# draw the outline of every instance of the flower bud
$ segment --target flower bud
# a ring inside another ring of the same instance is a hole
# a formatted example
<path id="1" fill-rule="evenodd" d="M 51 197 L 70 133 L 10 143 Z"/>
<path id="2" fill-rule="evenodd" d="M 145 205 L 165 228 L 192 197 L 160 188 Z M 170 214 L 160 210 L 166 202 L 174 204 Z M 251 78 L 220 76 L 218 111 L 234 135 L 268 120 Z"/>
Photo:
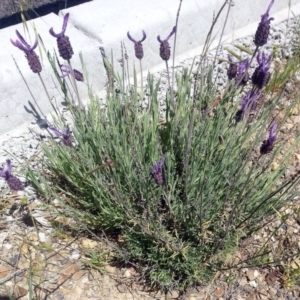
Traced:
<path id="1" fill-rule="evenodd" d="M 253 85 L 257 86 L 259 90 L 266 86 L 270 78 L 270 73 L 269 71 L 270 67 L 270 63 L 272 59 L 272 55 L 271 55 L 268 57 L 266 56 L 264 52 L 259 52 L 257 56 L 257 61 L 259 65 L 256 68 L 252 76 L 252 81 Z"/>
<path id="2" fill-rule="evenodd" d="M 144 54 L 143 51 L 143 47 L 141 42 L 137 42 L 137 44 L 136 42 L 134 46 L 135 54 L 136 58 L 141 59 L 142 59 Z"/>
<path id="3" fill-rule="evenodd" d="M 265 72 L 259 67 L 257 67 L 254 72 L 252 76 L 252 81 L 253 85 L 255 85 L 260 89 L 261 89 L 268 84 L 270 77 L 270 72 Z"/>
<path id="4" fill-rule="evenodd" d="M 273 123 L 270 128 L 269 131 L 269 136 L 267 140 L 264 140 L 260 148 L 260 152 L 263 156 L 263 154 L 267 154 L 271 152 L 273 150 L 275 141 L 276 141 L 277 137 L 275 133 L 276 127 L 277 129 L 277 124 L 275 123 Z"/>
<path id="5" fill-rule="evenodd" d="M 10 175 L 6 181 L 8 185 L 11 190 L 19 191 L 24 189 L 23 184 L 20 179 L 13 175 Z"/>
<path id="6" fill-rule="evenodd" d="M 60 56 L 64 59 L 66 60 L 70 60 L 72 57 L 72 56 L 74 53 L 68 36 L 63 36 L 58 38 L 57 39 L 57 44 Z"/>
<path id="7" fill-rule="evenodd" d="M 164 183 L 165 179 L 165 175 L 163 170 L 163 166 L 166 155 L 163 155 L 161 161 L 160 160 L 157 164 L 156 162 L 153 168 L 151 168 L 151 173 L 154 180 L 157 185 L 162 185 Z"/>
<path id="8" fill-rule="evenodd" d="M 228 70 L 227 71 L 227 75 L 229 80 L 231 80 L 235 78 L 237 74 L 238 68 L 236 64 L 232 63 L 229 66 Z"/>
<path id="9" fill-rule="evenodd" d="M 34 72 L 32 73 L 40 73 L 42 71 L 42 67 L 38 56 L 37 55 L 34 51 L 29 51 L 31 52 L 26 52 L 25 56 L 27 60 L 31 70 Z"/>
<path id="10" fill-rule="evenodd" d="M 170 56 L 170 47 L 168 41 L 162 41 L 164 42 L 160 43 L 160 57 L 164 60 L 166 61 L 169 60 Z"/>

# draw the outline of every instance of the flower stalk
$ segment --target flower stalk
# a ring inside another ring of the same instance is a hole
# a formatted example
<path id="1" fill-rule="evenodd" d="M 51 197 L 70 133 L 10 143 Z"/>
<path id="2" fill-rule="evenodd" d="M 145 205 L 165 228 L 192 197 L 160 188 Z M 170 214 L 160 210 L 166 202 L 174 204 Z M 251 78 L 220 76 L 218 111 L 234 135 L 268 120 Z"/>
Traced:
<path id="1" fill-rule="evenodd" d="M 171 99 L 174 110 L 176 106 L 175 104 L 174 95 L 171 85 L 170 78 L 170 74 L 169 70 L 168 61 L 170 57 L 170 47 L 169 42 L 168 42 L 172 35 L 174 35 L 176 31 L 176 26 L 174 26 L 172 30 L 166 39 L 162 40 L 160 37 L 160 35 L 157 36 L 157 39 L 160 44 L 160 56 L 166 63 L 167 76 L 168 80 L 168 84 L 171 95 Z"/>
<path id="2" fill-rule="evenodd" d="M 127 32 L 127 36 L 129 40 L 133 42 L 134 44 L 135 55 L 138 60 L 139 60 L 141 77 L 141 89 L 143 94 L 143 74 L 142 63 L 141 61 L 144 55 L 143 47 L 142 42 L 145 41 L 146 37 L 146 34 L 144 30 L 142 30 L 143 36 L 141 40 L 137 41 L 130 35 L 129 31 Z M 125 67 L 124 65 L 123 67 Z"/>
<path id="3" fill-rule="evenodd" d="M 68 13 L 64 16 L 62 28 L 61 32 L 57 33 L 54 32 L 53 27 L 49 30 L 50 34 L 57 39 L 57 45 L 59 52 L 60 56 L 68 62 L 68 66 L 72 75 L 72 78 L 75 89 L 75 91 L 78 101 L 79 106 L 83 109 L 83 104 L 79 95 L 79 93 L 75 78 L 75 75 L 70 61 L 74 53 L 68 36 L 65 35 L 65 33 L 67 26 L 69 18 L 69 13 Z"/>

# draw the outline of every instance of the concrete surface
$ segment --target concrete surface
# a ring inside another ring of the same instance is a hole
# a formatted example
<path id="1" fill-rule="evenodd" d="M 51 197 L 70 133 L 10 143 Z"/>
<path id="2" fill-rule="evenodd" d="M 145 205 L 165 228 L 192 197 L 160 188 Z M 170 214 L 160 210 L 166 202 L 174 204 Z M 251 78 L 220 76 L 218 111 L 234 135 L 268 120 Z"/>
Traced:
<path id="1" fill-rule="evenodd" d="M 159 44 L 157 40 L 157 35 L 164 39 L 170 32 L 175 24 L 177 10 L 179 1 L 171 0 L 125 0 L 94 0 L 94 1 L 61 11 L 59 16 L 51 14 L 27 23 L 32 43 L 34 39 L 34 26 L 41 37 L 46 48 L 52 53 L 56 46 L 56 39 L 49 34 L 49 30 L 52 26 L 55 32 L 60 32 L 64 15 L 69 11 L 70 17 L 66 33 L 70 40 L 75 54 L 72 59 L 72 64 L 74 68 L 81 70 L 79 53 L 82 52 L 93 90 L 98 93 L 105 87 L 106 76 L 99 47 L 103 47 L 108 56 L 112 48 L 117 69 L 121 70 L 117 61 L 121 56 L 120 42 L 124 41 L 128 52 L 131 65 L 138 62 L 134 55 L 133 43 L 128 40 L 126 35 L 127 31 L 137 40 L 141 39 L 143 29 L 147 34 L 147 38 L 144 43 L 144 53 L 143 66 L 144 70 L 155 70 L 164 66 L 159 55 Z M 31 94 L 33 94 L 45 114 L 51 112 L 51 107 L 37 75 L 32 73 L 22 52 L 10 43 L 10 38 L 16 39 L 15 29 L 24 34 L 23 24 L 19 24 L 0 30 L 0 39 L 1 43 L 0 58 L 0 135 L 8 136 L 10 131 L 33 120 L 33 116 L 25 111 L 24 105 L 28 107 L 28 101 L 33 102 Z M 212 21 L 213 15 L 223 4 L 224 0 L 183 0 L 179 22 L 176 59 L 180 61 L 189 56 L 199 54 Z M 229 42 L 237 38 L 254 34 L 261 16 L 269 5 L 270 0 L 236 0 L 231 12 L 225 31 L 224 39 Z M 62 101 L 60 88 L 56 86 L 53 72 L 41 47 L 36 52 L 42 57 L 43 65 L 43 70 L 41 74 L 47 86 L 50 96 L 55 98 L 58 104 Z M 288 18 L 288 0 L 276 0 L 269 15 L 275 18 L 274 23 L 278 23 Z M 296 15 L 300 15 L 300 0 L 291 0 L 291 11 Z M 31 90 L 30 94 L 14 62 L 13 56 L 18 64 Z M 217 24 L 213 33 L 220 34 L 225 15 L 225 13 Z M 78 83 L 82 98 L 87 99 L 87 94 L 84 83 Z M 170 44 L 173 49 L 173 41 L 172 37 Z"/>

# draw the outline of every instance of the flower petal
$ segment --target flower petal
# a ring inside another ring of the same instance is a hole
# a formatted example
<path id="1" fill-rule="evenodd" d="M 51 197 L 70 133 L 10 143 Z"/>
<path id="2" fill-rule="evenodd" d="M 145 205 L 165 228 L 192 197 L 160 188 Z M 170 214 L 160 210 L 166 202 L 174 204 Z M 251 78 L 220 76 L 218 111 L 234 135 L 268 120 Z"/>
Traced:
<path id="1" fill-rule="evenodd" d="M 67 27 L 69 17 L 69 13 L 67 13 L 64 17 L 63 25 L 62 30 L 62 31 L 63 36 L 65 32 Z"/>
<path id="2" fill-rule="evenodd" d="M 160 34 L 159 36 L 158 34 L 157 39 L 160 43 L 164 43 L 163 42 L 160 37 Z"/>
<path id="3" fill-rule="evenodd" d="M 64 136 L 64 133 L 54 127 L 49 127 L 49 129 L 53 131 L 57 136 Z"/>
<path id="4" fill-rule="evenodd" d="M 9 176 L 13 175 L 12 174 L 11 161 L 12 160 L 8 159 L 6 160 L 7 166 L 7 170 L 6 171 Z"/>
<path id="5" fill-rule="evenodd" d="M 136 40 L 133 39 L 128 30 L 127 35 L 128 39 L 134 43 L 136 43 Z"/>
<path id="6" fill-rule="evenodd" d="M 37 47 L 38 43 L 38 42 L 37 38 L 36 38 L 34 43 L 32 47 L 30 47 L 30 51 L 32 51 Z"/>
<path id="7" fill-rule="evenodd" d="M 143 38 L 139 41 L 142 42 L 146 39 L 146 34 L 144 30 L 142 30 L 143 36 Z"/>
<path id="8" fill-rule="evenodd" d="M 26 42 L 22 35 L 17 31 L 19 30 L 16 30 L 16 33 L 18 37 L 22 44 L 23 43 L 29 51 L 30 48 L 30 45 Z"/>
<path id="9" fill-rule="evenodd" d="M 165 40 L 166 41 L 168 41 L 172 35 L 176 32 L 176 26 L 174 26 L 171 32 Z"/>
<path id="10" fill-rule="evenodd" d="M 49 32 L 53 37 L 58 38 L 62 36 L 62 33 L 56 34 L 53 29 L 53 26 L 49 31 Z"/>

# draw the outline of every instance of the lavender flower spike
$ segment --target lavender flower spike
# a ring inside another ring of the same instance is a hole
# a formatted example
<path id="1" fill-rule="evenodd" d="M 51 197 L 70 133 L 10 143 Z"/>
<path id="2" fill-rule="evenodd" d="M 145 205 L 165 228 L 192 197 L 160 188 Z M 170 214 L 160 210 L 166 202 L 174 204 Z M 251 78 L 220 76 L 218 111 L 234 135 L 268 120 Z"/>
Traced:
<path id="1" fill-rule="evenodd" d="M 162 59 L 166 61 L 169 60 L 170 56 L 170 47 L 168 41 L 173 34 L 175 34 L 176 30 L 176 26 L 174 26 L 171 32 L 165 40 L 161 40 L 160 35 L 157 36 L 157 39 L 160 43 L 160 55 Z"/>
<path id="2" fill-rule="evenodd" d="M 142 59 L 144 54 L 143 52 L 143 48 L 142 43 L 146 38 L 146 34 L 144 30 L 142 30 L 143 36 L 141 40 L 137 41 L 131 37 L 130 33 L 128 31 L 127 34 L 128 39 L 134 43 L 135 54 L 136 58 L 140 59 L 140 60 Z"/>
<path id="3" fill-rule="evenodd" d="M 11 160 L 7 158 L 6 162 L 7 166 L 5 171 L 1 166 L 0 169 L 0 177 L 4 178 L 10 188 L 10 189 L 18 191 L 24 189 L 22 182 L 21 183 L 20 179 L 13 175 L 12 174 Z"/>
<path id="4" fill-rule="evenodd" d="M 25 56 L 27 60 L 31 70 L 35 73 L 40 73 L 42 69 L 42 67 L 39 58 L 35 52 L 34 51 L 38 44 L 38 41 L 36 37 L 36 39 L 33 45 L 34 46 L 30 46 L 25 40 L 21 34 L 16 30 L 16 33 L 19 40 L 13 41 L 11 38 L 11 43 L 25 53 Z"/>
<path id="5" fill-rule="evenodd" d="M 238 74 L 236 78 L 236 83 L 239 83 L 239 85 L 246 85 L 249 79 L 248 68 L 250 63 L 249 58 L 248 58 L 244 60 L 239 62 L 238 65 Z"/>
<path id="6" fill-rule="evenodd" d="M 229 67 L 227 71 L 227 75 L 229 80 L 231 80 L 235 78 L 236 78 L 238 70 L 237 64 L 233 62 L 232 57 L 229 53 L 228 55 L 228 59 L 230 63 Z"/>
<path id="7" fill-rule="evenodd" d="M 262 93 L 255 93 L 251 90 L 242 98 L 241 103 L 241 107 L 236 114 L 235 118 L 236 122 L 239 122 L 243 119 L 246 109 L 250 108 L 249 109 L 250 111 L 254 111 L 256 109 L 257 105 L 257 100 L 260 98 L 261 94 Z"/>
<path id="8" fill-rule="evenodd" d="M 71 74 L 70 67 L 67 65 L 60 65 L 61 71 L 62 71 L 62 75 L 59 77 L 64 78 L 65 78 L 65 77 L 70 75 Z M 75 79 L 78 81 L 79 81 L 83 82 L 84 80 L 83 74 L 79 71 L 75 69 L 73 69 Z"/>
<path id="9" fill-rule="evenodd" d="M 277 135 L 276 137 L 275 133 L 277 126 L 277 124 L 275 123 L 273 123 L 270 128 L 269 132 L 269 136 L 267 140 L 264 140 L 261 146 L 260 151 L 261 154 L 265 154 L 269 153 L 273 150 L 275 141 L 276 141 Z"/>
<path id="10" fill-rule="evenodd" d="M 163 155 L 161 160 L 155 164 L 153 168 L 151 168 L 151 173 L 157 185 L 162 185 L 165 179 L 165 176 L 163 170 L 163 166 L 166 156 L 167 155 Z"/>
<path id="11" fill-rule="evenodd" d="M 65 32 L 66 30 L 69 17 L 69 13 L 68 13 L 64 16 L 63 27 L 62 25 L 62 30 L 60 33 L 56 34 L 52 27 L 49 31 L 52 36 L 56 38 L 57 38 L 57 44 L 59 52 L 61 57 L 66 60 L 70 60 L 71 58 L 74 53 L 68 36 L 65 36 Z"/>
<path id="12" fill-rule="evenodd" d="M 255 36 L 254 42 L 257 47 L 265 45 L 267 42 L 268 37 L 269 35 L 270 25 L 270 21 L 275 19 L 273 18 L 269 18 L 269 12 L 271 8 L 275 1 L 276 0 L 271 0 L 271 1 L 267 9 L 266 13 L 261 16 L 261 21 L 258 26 Z"/>
<path id="13" fill-rule="evenodd" d="M 62 137 L 62 141 L 64 144 L 65 145 L 69 147 L 72 147 L 72 142 L 70 134 L 70 129 L 68 125 L 66 129 L 64 132 L 57 129 L 58 128 L 53 127 L 49 127 L 49 129 L 53 131 L 57 136 Z"/>
<path id="14" fill-rule="evenodd" d="M 262 89 L 265 85 L 266 86 L 270 78 L 270 73 L 269 71 L 270 67 L 270 63 L 272 59 L 272 55 L 271 55 L 268 57 L 267 58 L 264 52 L 259 52 L 257 56 L 257 61 L 259 65 L 256 68 L 252 76 L 252 84 L 258 87 L 258 89 Z"/>

